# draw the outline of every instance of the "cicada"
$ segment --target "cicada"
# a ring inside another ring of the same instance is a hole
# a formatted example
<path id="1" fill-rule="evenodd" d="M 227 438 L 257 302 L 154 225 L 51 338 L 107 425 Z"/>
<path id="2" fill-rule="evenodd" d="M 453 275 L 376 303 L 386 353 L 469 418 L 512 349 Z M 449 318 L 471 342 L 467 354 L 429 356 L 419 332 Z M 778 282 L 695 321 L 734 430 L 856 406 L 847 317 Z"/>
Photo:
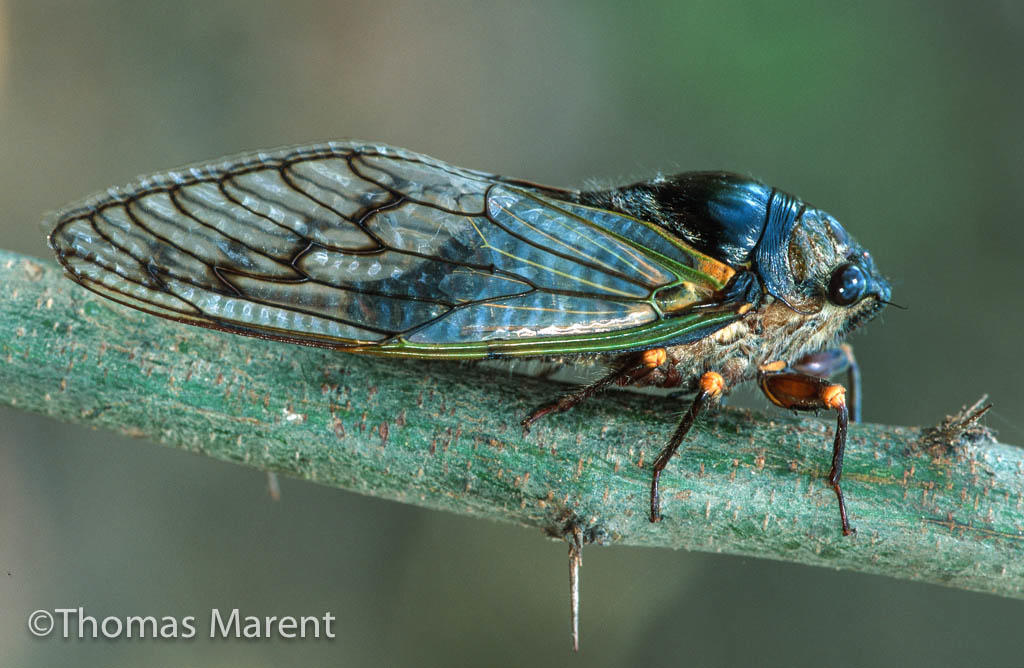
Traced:
<path id="1" fill-rule="evenodd" d="M 56 214 L 48 241 L 70 277 L 92 291 L 126 305 L 179 322 L 268 339 L 381 356 L 467 360 L 527 358 L 604 364 L 606 376 L 526 416 L 524 428 L 545 414 L 566 410 L 610 386 L 653 386 L 683 390 L 693 397 L 688 411 L 653 465 L 649 518 L 660 520 L 659 477 L 700 413 L 741 382 L 756 380 L 771 403 L 793 410 L 833 409 L 837 417 L 829 482 L 837 497 L 843 534 L 851 533 L 840 482 L 849 411 L 845 388 L 828 380 L 834 373 L 856 371 L 849 348 L 836 348 L 850 331 L 875 315 L 889 299 L 890 288 L 870 257 L 831 215 L 786 193 L 746 177 L 726 172 L 691 172 L 604 190 L 561 189 L 452 166 L 427 156 L 379 144 L 334 142 L 246 154 L 160 173 L 88 198 Z"/>

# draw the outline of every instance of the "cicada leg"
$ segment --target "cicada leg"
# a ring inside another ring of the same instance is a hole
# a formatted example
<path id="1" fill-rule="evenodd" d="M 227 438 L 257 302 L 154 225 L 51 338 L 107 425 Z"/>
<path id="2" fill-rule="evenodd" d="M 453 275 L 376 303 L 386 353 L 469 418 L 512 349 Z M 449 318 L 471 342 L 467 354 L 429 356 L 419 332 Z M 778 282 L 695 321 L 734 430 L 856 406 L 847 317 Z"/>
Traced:
<path id="1" fill-rule="evenodd" d="M 650 506 L 650 522 L 657 522 L 661 519 L 659 482 L 661 473 L 677 450 L 699 414 L 708 404 L 721 397 L 725 388 L 724 378 L 716 372 L 706 372 L 700 379 L 697 393 L 689 409 L 678 426 L 668 444 L 659 454 L 654 463 L 651 487 Z"/>
<path id="2" fill-rule="evenodd" d="M 631 356 L 610 373 L 591 384 L 548 404 L 539 407 L 521 421 L 524 433 L 528 433 L 533 423 L 548 414 L 568 411 L 583 401 L 613 385 L 625 386 L 637 383 L 668 362 L 667 352 L 663 347 L 645 351 Z M 679 377 L 673 366 L 669 365 L 665 378 L 679 382 Z"/>
<path id="3" fill-rule="evenodd" d="M 834 384 L 819 376 L 800 372 L 787 367 L 783 361 L 761 366 L 758 378 L 759 384 L 763 392 L 770 401 L 781 407 L 793 410 L 817 410 L 823 408 L 835 410 L 837 414 L 837 422 L 829 482 L 835 493 L 838 501 L 843 534 L 848 535 L 856 532 L 849 524 L 843 493 L 840 486 L 849 415 L 846 400 L 846 390 L 842 385 Z"/>
<path id="4" fill-rule="evenodd" d="M 847 375 L 847 382 L 848 392 L 847 403 L 849 407 L 850 421 L 857 422 L 861 420 L 861 379 L 859 367 L 854 356 L 852 347 L 845 343 L 836 348 L 806 355 L 795 361 L 792 365 L 793 370 L 827 379 L 835 376 L 845 371 Z"/>

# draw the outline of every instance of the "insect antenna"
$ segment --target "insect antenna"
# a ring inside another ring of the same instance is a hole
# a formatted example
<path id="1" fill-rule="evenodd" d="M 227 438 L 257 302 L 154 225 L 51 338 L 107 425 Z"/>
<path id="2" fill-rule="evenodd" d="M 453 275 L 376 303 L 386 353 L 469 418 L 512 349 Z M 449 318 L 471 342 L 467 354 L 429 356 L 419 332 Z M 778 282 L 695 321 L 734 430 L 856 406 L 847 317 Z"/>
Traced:
<path id="1" fill-rule="evenodd" d="M 905 306 L 886 300 L 878 300 L 882 303 L 903 310 L 909 310 L 909 307 Z"/>

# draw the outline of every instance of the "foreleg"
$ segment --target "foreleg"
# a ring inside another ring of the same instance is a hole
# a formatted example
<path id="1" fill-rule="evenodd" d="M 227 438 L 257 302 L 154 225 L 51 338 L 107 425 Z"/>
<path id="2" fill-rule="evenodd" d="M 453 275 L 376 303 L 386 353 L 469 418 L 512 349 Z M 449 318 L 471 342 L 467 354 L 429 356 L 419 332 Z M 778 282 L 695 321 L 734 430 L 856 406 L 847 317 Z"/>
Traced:
<path id="1" fill-rule="evenodd" d="M 833 448 L 832 465 L 828 480 L 837 497 L 843 534 L 849 535 L 855 532 L 849 524 L 844 498 L 840 485 L 847 434 L 849 414 L 846 401 L 846 389 L 841 385 L 831 383 L 821 377 L 788 369 L 782 361 L 761 366 L 758 379 L 760 387 L 769 400 L 781 407 L 793 410 L 818 410 L 824 408 L 835 410 L 837 414 L 837 422 Z"/>

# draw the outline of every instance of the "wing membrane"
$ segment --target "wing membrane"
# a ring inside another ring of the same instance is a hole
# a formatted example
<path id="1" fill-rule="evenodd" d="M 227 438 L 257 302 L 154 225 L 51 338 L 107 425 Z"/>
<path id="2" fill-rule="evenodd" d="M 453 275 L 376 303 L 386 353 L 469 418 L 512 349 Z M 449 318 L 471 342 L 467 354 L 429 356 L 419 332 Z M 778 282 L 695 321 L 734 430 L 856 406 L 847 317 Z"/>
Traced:
<path id="1" fill-rule="evenodd" d="M 255 336 L 384 355 L 474 358 L 624 350 L 695 338 L 736 318 L 738 304 L 716 304 L 715 297 L 733 271 L 688 247 L 654 225 L 608 211 L 591 209 L 484 173 L 457 168 L 425 156 L 385 146 L 340 142 L 250 154 L 162 173 L 86 200 L 56 215 L 49 241 L 72 278 L 94 291 L 141 310 L 177 320 Z M 670 310 L 661 295 L 674 290 Z"/>

